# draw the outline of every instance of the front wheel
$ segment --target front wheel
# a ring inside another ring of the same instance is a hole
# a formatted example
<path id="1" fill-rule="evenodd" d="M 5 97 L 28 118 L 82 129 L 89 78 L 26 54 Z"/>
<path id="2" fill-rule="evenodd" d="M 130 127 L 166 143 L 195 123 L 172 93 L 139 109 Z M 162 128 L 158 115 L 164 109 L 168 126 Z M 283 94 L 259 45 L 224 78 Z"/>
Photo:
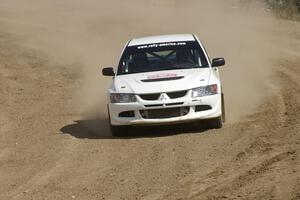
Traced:
<path id="1" fill-rule="evenodd" d="M 223 124 L 223 120 L 221 115 L 220 117 L 219 117 L 212 119 L 211 118 L 210 124 L 210 128 L 214 129 L 218 129 L 222 128 Z"/>
<path id="2" fill-rule="evenodd" d="M 120 137 L 125 135 L 127 131 L 127 128 L 129 127 L 125 126 L 115 126 L 111 124 L 111 119 L 108 105 L 107 104 L 108 118 L 109 116 L 108 120 L 109 122 L 111 135 L 114 137 Z"/>
<path id="3" fill-rule="evenodd" d="M 224 123 L 226 118 L 225 117 L 225 104 L 224 95 L 222 92 L 221 101 L 221 106 L 222 114 L 221 116 L 210 120 L 210 128 L 217 129 L 218 129 L 222 128 L 223 124 Z"/>
<path id="4" fill-rule="evenodd" d="M 225 108 L 225 103 L 224 94 L 222 93 L 221 101 L 222 113 L 222 122 L 224 123 L 226 121 Z"/>
<path id="5" fill-rule="evenodd" d="M 114 137 L 121 137 L 126 135 L 128 127 L 126 126 L 118 126 L 110 125 L 111 136 L 112 135 Z"/>

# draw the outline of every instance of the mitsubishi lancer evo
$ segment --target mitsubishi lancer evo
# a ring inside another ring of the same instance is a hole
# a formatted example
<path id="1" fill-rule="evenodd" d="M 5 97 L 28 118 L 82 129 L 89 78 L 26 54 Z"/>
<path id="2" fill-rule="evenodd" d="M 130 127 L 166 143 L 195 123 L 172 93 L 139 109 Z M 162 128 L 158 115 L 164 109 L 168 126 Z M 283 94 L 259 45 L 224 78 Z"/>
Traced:
<path id="1" fill-rule="evenodd" d="M 119 135 L 126 132 L 126 128 L 130 126 L 138 126 L 142 125 L 147 126 L 165 124 L 172 124 L 204 120 L 208 123 L 210 128 L 221 128 L 225 120 L 224 97 L 220 80 L 219 71 L 218 67 L 225 65 L 225 58 L 215 58 L 211 60 L 203 45 L 195 35 L 189 34 L 180 34 L 176 35 L 165 35 L 139 38 L 130 40 L 124 48 L 117 68 L 103 68 L 101 73 L 105 76 L 112 76 L 113 80 L 107 94 L 109 120 L 111 129 L 112 135 Z"/>

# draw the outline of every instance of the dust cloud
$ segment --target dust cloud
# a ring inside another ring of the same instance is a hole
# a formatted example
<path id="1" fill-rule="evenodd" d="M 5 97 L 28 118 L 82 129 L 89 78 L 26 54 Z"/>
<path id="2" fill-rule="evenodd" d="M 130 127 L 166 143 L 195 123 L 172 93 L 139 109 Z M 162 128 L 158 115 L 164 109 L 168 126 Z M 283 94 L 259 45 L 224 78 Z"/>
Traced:
<path id="1" fill-rule="evenodd" d="M 97 110 L 102 113 L 106 113 L 105 92 L 112 79 L 101 76 L 101 68 L 107 66 L 116 66 L 123 46 L 127 40 L 136 37 L 161 34 L 188 33 L 195 33 L 205 45 L 211 57 L 225 57 L 227 64 L 221 71 L 221 76 L 226 97 L 226 108 L 229 121 L 234 122 L 254 112 L 256 107 L 261 104 L 270 91 L 268 80 L 272 70 L 272 63 L 271 42 L 268 36 L 273 32 L 274 26 L 263 6 L 255 1 L 243 1 L 233 0 L 227 1 L 213 0 L 129 0 L 125 1 L 67 0 L 54 1 L 50 0 L 24 0 L 20 1 L 0 0 L 0 21 L 1 29 L 16 36 L 21 38 L 20 45 L 35 50 L 47 57 L 49 61 L 70 67 L 77 71 L 81 78 L 81 89 L 74 92 L 73 98 L 78 99 L 78 108 L 83 114 L 93 110 Z"/>

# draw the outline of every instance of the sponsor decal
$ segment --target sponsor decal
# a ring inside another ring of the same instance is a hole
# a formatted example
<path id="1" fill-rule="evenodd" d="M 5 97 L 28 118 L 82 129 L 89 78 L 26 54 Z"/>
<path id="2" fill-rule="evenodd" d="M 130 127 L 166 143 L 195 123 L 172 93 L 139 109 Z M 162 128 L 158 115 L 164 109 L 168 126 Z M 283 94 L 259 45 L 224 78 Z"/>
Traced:
<path id="1" fill-rule="evenodd" d="M 137 49 L 154 48 L 160 47 L 173 46 L 182 46 L 186 45 L 186 42 L 169 42 L 167 43 L 151 44 L 139 46 L 138 45 Z"/>

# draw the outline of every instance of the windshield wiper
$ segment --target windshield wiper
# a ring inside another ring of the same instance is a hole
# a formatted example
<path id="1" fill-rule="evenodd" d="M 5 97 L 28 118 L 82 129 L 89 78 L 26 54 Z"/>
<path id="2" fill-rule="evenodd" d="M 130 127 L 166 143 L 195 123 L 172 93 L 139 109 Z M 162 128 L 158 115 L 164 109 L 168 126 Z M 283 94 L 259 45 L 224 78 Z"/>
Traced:
<path id="1" fill-rule="evenodd" d="M 194 68 L 199 68 L 204 67 L 199 65 L 195 65 L 191 67 Z"/>

